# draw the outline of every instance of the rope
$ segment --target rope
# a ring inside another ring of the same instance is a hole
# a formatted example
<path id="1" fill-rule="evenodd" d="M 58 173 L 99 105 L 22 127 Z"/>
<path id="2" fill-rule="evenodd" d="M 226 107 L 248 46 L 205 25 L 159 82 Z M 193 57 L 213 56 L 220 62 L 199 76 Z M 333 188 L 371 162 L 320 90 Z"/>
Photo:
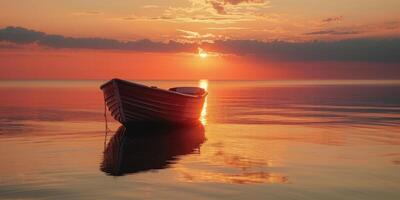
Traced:
<path id="1" fill-rule="evenodd" d="M 111 131 L 108 127 L 107 113 L 107 109 L 106 100 L 105 94 L 103 94 L 104 98 L 104 111 L 105 127 L 105 131 L 104 146 L 104 150 L 106 149 L 107 139 L 108 132 Z"/>
<path id="2" fill-rule="evenodd" d="M 104 98 L 104 113 L 105 125 L 105 129 L 106 133 L 107 133 L 109 129 L 108 128 L 107 112 L 107 108 L 105 94 L 103 94 Z"/>

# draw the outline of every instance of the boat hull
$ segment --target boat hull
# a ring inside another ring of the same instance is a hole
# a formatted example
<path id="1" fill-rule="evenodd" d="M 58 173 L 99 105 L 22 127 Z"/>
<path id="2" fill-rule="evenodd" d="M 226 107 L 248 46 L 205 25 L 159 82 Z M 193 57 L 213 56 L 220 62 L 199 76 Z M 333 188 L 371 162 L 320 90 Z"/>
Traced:
<path id="1" fill-rule="evenodd" d="M 147 123 L 151 122 L 166 123 L 190 123 L 198 121 L 200 117 L 204 101 L 207 94 L 206 92 L 201 95 L 189 95 L 176 92 L 138 84 L 118 79 L 113 79 L 101 86 L 104 95 L 104 99 L 108 109 L 115 120 L 126 126 L 137 123 Z"/>

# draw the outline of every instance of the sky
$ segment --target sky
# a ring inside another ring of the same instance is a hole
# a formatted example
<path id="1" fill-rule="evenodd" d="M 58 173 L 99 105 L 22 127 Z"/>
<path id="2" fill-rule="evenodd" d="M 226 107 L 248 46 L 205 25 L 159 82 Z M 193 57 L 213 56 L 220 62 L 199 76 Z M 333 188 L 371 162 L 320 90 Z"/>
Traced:
<path id="1" fill-rule="evenodd" d="M 400 79 L 400 1 L 394 0 L 267 0 L 124 0 L 117 1 L 104 0 L 2 0 L 0 8 L 0 79 L 107 79 L 115 77 L 133 79 L 258 79 Z"/>

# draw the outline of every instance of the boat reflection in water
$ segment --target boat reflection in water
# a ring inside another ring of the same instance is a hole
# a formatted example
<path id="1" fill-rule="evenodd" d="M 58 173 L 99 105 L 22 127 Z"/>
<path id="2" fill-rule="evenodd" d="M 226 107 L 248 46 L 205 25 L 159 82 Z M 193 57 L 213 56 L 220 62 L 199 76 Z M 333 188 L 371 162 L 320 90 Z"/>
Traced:
<path id="1" fill-rule="evenodd" d="M 112 176 L 121 176 L 125 174 L 142 172 L 152 170 L 168 168 L 170 164 L 174 163 L 179 159 L 178 156 L 200 152 L 198 151 L 201 145 L 205 140 L 204 126 L 199 123 L 181 126 L 175 126 L 159 125 L 155 126 L 147 125 L 141 125 L 131 126 L 128 128 L 121 126 L 110 140 L 105 148 L 103 161 L 101 165 L 101 170 Z"/>

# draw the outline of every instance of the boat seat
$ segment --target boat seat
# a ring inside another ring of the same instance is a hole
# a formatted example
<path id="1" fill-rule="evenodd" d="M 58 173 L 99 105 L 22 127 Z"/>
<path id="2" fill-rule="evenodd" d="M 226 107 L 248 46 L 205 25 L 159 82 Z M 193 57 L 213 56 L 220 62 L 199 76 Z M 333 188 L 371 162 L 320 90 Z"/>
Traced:
<path id="1" fill-rule="evenodd" d="M 179 93 L 193 95 L 202 95 L 206 92 L 205 91 L 203 88 L 195 87 L 175 87 L 168 90 L 173 91 L 174 91 Z"/>

